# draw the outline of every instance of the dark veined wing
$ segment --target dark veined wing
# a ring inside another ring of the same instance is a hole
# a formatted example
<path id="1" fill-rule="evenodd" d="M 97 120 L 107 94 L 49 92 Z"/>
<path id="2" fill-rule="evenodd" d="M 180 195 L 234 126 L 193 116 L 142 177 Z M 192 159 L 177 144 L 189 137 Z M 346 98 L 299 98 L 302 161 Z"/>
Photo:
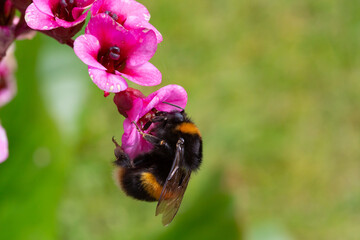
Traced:
<path id="1" fill-rule="evenodd" d="M 155 215 L 163 214 L 162 218 L 162 222 L 164 226 L 168 225 L 172 221 L 176 214 L 180 206 L 191 175 L 191 171 L 183 168 L 184 154 L 184 141 L 181 137 L 176 144 L 176 152 L 174 161 L 172 167 L 164 185 L 158 202 Z"/>

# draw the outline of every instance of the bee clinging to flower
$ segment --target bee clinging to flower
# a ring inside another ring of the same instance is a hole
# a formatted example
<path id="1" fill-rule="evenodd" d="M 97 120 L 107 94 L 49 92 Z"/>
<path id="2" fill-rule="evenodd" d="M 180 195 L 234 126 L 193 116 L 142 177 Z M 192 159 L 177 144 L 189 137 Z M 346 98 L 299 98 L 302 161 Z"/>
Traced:
<path id="1" fill-rule="evenodd" d="M 202 141 L 199 129 L 195 125 L 188 117 L 183 108 L 186 104 L 187 96 L 185 91 L 182 87 L 174 85 L 170 85 L 159 90 L 153 94 L 146 98 L 140 97 L 135 97 L 134 104 L 137 106 L 142 105 L 141 111 L 136 114 L 130 111 L 126 111 L 128 116 L 124 123 L 125 132 L 123 138 L 123 143 L 121 147 L 113 138 L 116 147 L 114 152 L 116 157 L 115 163 L 117 167 L 116 174 L 116 179 L 123 190 L 126 194 L 139 200 L 150 201 L 158 201 L 156 211 L 156 215 L 163 214 L 162 222 L 165 226 L 172 221 L 178 211 L 192 172 L 198 170 L 202 161 Z M 117 100 L 124 102 L 125 97 L 118 95 L 114 100 L 118 107 L 122 105 Z M 129 126 L 126 120 L 131 121 Z M 133 142 L 131 146 L 129 140 Z"/>

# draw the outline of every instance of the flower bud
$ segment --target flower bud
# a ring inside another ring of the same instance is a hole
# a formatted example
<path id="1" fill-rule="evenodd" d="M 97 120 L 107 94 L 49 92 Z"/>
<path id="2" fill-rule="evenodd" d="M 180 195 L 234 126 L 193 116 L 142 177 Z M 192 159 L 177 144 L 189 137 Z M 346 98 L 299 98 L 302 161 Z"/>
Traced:
<path id="1" fill-rule="evenodd" d="M 128 112 L 132 109 L 133 105 L 133 101 L 138 98 L 145 98 L 145 97 L 139 90 L 131 88 L 127 88 L 126 90 L 116 93 L 113 100 L 118 109 L 119 113 L 125 117 L 126 119 L 128 116 Z"/>

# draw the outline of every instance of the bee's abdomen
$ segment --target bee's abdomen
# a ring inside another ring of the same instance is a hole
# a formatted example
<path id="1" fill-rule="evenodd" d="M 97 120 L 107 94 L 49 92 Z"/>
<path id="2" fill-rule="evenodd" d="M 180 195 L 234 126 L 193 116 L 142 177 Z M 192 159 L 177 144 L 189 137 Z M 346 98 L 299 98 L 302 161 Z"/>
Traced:
<path id="1" fill-rule="evenodd" d="M 126 194 L 136 199 L 146 201 L 155 201 L 159 199 L 155 197 L 158 195 L 151 194 L 154 192 L 149 191 L 149 184 L 144 184 L 144 179 L 143 174 L 150 174 L 152 173 L 145 172 L 142 170 L 128 169 L 122 168 L 120 167 L 117 171 L 117 176 L 116 176 L 120 186 Z M 154 187 L 159 187 L 155 185 L 154 185 Z"/>
<path id="2" fill-rule="evenodd" d="M 162 191 L 163 186 L 160 185 L 153 174 L 149 172 L 145 172 L 141 173 L 141 182 L 142 186 L 148 194 L 157 200 L 159 199 Z"/>

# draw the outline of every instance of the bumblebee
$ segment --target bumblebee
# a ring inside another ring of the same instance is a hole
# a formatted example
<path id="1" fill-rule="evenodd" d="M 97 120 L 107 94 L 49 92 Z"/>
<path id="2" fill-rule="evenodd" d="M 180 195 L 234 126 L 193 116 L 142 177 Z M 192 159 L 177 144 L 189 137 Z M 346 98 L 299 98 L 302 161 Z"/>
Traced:
<path id="1" fill-rule="evenodd" d="M 179 208 L 189 181 L 192 172 L 198 170 L 202 161 L 202 141 L 200 132 L 193 122 L 189 119 L 182 107 L 182 111 L 163 112 L 152 109 L 156 113 L 142 129 L 133 122 L 144 139 L 153 145 L 153 149 L 149 152 L 142 154 L 132 159 L 127 155 L 113 137 L 113 141 L 116 146 L 114 152 L 116 159 L 114 163 L 117 167 L 115 177 L 123 191 L 129 196 L 139 200 L 148 201 L 158 201 L 155 215 L 163 214 L 162 218 L 162 222 L 164 226 L 168 225 L 174 218 Z M 152 130 L 148 134 L 143 132 L 152 126 Z M 181 107 L 168 103 L 166 103 L 179 108 Z"/>

